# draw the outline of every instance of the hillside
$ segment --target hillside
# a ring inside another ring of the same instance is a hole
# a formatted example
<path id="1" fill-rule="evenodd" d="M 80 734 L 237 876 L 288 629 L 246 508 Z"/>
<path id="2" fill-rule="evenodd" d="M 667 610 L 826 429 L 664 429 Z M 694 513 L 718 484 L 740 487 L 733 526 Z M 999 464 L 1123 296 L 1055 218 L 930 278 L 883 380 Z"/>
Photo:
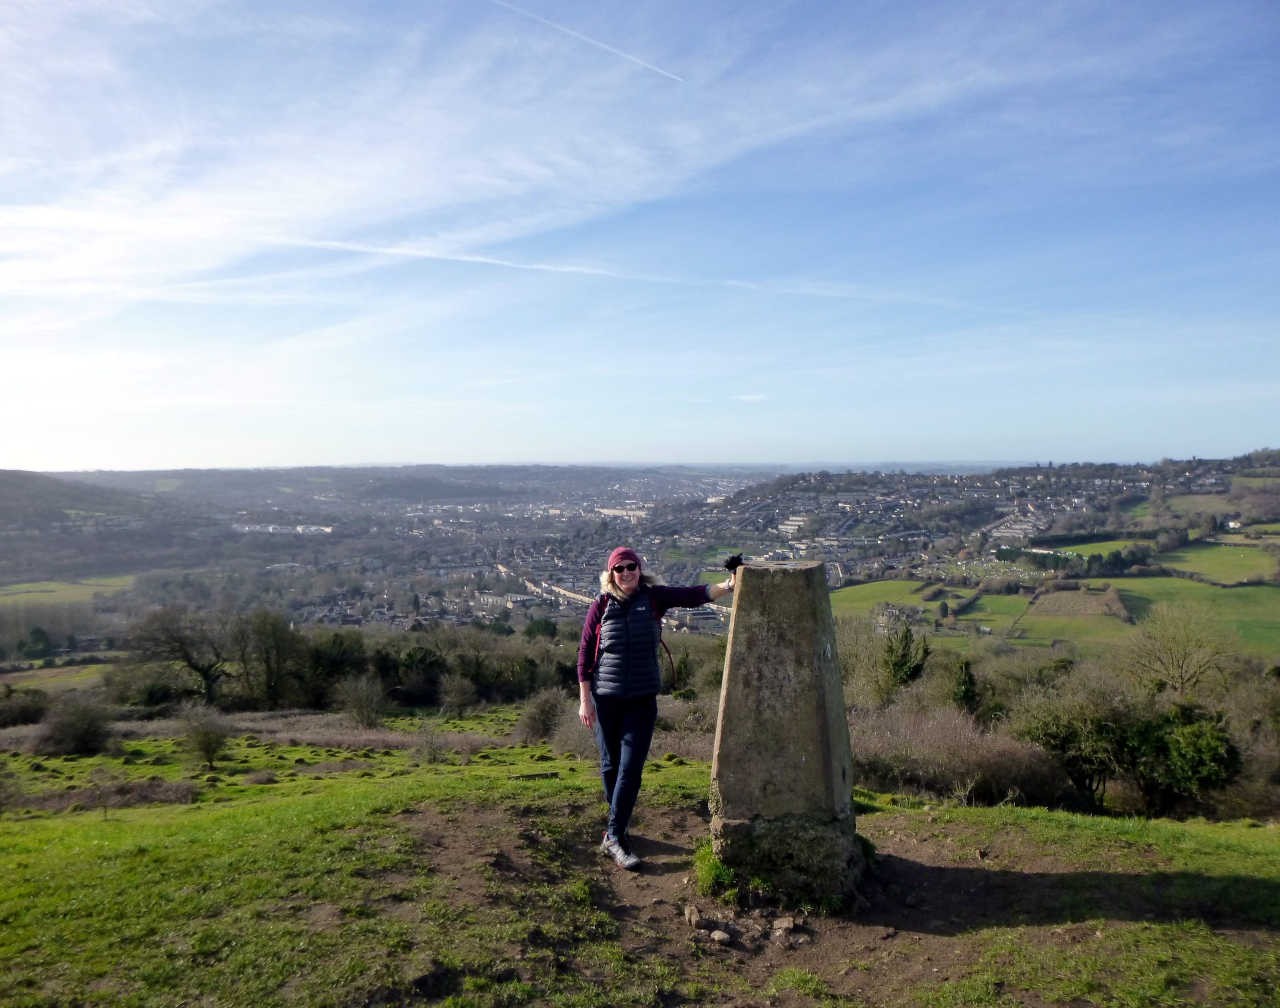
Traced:
<path id="1" fill-rule="evenodd" d="M 715 490 L 728 471 L 717 468 L 502 465 L 469 466 L 408 465 L 365 467 L 304 467 L 269 469 L 193 469 L 131 472 L 99 471 L 60 474 L 64 479 L 81 484 L 198 503 L 210 508 L 259 510 L 265 507 L 278 507 L 302 514 L 348 514 L 372 508 L 378 510 L 419 505 L 473 503 L 509 503 L 553 498 L 642 497 L 702 497 Z M 737 483 L 753 478 L 765 479 L 772 471 L 745 470 L 732 472 Z"/>
<path id="2" fill-rule="evenodd" d="M 44 474 L 20 471 L 0 471 L 0 584 L 136 572 L 141 570 L 182 565 L 199 566 L 210 557 L 208 522 L 184 504 L 159 500 L 151 495 L 107 487 L 96 487 Z"/>
<path id="3" fill-rule="evenodd" d="M 456 733 L 454 750 L 424 763 L 385 732 L 303 745 L 299 723 L 269 727 L 257 720 L 211 772 L 198 768 L 172 740 L 131 738 L 121 759 L 7 758 L 20 780 L 55 774 L 63 810 L 0 820 L 1 1002 L 8 1004 L 216 1004 L 220 1006 L 566 1005 L 877 1005 L 1204 1005 L 1264 1008 L 1279 986 L 1280 878 L 1274 827 L 1094 818 L 1006 807 L 990 809 L 914 805 L 860 792 L 858 828 L 878 852 L 863 904 L 844 915 L 820 916 L 805 908 L 734 907 L 699 893 L 694 852 L 707 838 L 707 765 L 658 756 L 649 769 L 633 842 L 648 864 L 637 874 L 620 872 L 596 852 L 600 814 L 594 763 L 534 748 L 479 745 Z"/>
<path id="4" fill-rule="evenodd" d="M 147 514 L 154 506 L 150 500 L 137 493 L 105 487 L 96 487 L 44 474 L 17 470 L 0 470 L 0 527 L 45 528 L 86 517 L 135 516 Z"/>

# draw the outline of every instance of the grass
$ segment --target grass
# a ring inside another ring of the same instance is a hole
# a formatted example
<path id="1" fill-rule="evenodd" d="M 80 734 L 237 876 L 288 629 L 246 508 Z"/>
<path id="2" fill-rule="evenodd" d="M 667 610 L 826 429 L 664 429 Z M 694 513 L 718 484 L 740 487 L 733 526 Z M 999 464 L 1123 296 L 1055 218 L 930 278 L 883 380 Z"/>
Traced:
<path id="1" fill-rule="evenodd" d="M 1264 550 L 1238 536 L 1233 542 L 1193 542 L 1179 549 L 1157 554 L 1152 561 L 1170 568 L 1200 574 L 1220 584 L 1233 584 L 1275 576 L 1277 568 L 1277 560 Z M 1093 554 L 1106 555 L 1140 542 L 1140 540 L 1113 539 L 1086 542 L 1064 547 L 1064 551 L 1086 557 Z"/>
<path id="2" fill-rule="evenodd" d="M 1183 910 L 1211 914 L 1215 907 L 1230 906 L 1233 913 L 1267 928 L 1280 928 L 1280 861 L 1276 857 L 1280 825 L 1263 826 L 1252 822 L 1211 823 L 1204 821 L 1179 822 L 1125 817 L 1100 817 L 1029 808 L 998 807 L 994 808 L 953 808 L 932 811 L 930 821 L 956 827 L 957 831 L 981 844 L 1007 842 L 1017 835 L 1036 847 L 1060 852 L 1076 867 L 1106 865 L 1117 878 L 1097 887 L 1087 873 L 1070 882 L 1096 902 L 1080 904 L 1077 912 L 1097 912 L 1106 899 L 1108 886 L 1127 885 L 1151 890 L 1181 901 Z"/>
<path id="3" fill-rule="evenodd" d="M 0 819 L 0 1003 L 17 1008 L 66 1004 L 268 1006 L 433 1003 L 452 1005 L 641 1005 L 678 1002 L 742 988 L 744 960 L 695 952 L 673 959 L 638 951 L 623 939 L 623 918 L 642 939 L 650 900 L 622 909 L 572 854 L 595 823 L 598 783 L 594 765 L 535 747 L 495 747 L 441 764 L 419 765 L 412 751 L 271 743 L 243 735 L 209 774 L 171 737 L 128 739 L 119 756 L 50 760 L 8 752 L 0 763 L 30 791 L 91 786 L 100 777 L 190 779 L 200 787 L 192 804 L 12 815 Z M 1034 993 L 1034 1003 L 1266 1005 L 1280 981 L 1275 945 L 1234 939 L 1235 928 L 1213 929 L 1214 916 L 1228 907 L 1235 926 L 1280 929 L 1280 864 L 1275 827 L 1106 819 L 1022 809 L 939 808 L 861 794 L 860 820 L 874 830 L 878 816 L 893 816 L 893 835 L 953 842 L 957 851 L 1016 845 L 1060 867 L 1024 869 L 1036 918 L 1021 925 L 1009 917 L 955 935 L 962 974 L 945 980 L 922 975 L 905 986 L 899 1005 L 1014 1004 L 1018 990 Z M 848 1004 L 846 971 L 806 961 L 770 968 L 757 982 L 773 996 Z M 707 797 L 707 764 L 658 759 L 646 775 L 643 804 L 693 810 Z M 438 844 L 412 826 L 429 809 L 453 836 L 475 840 L 479 857 L 451 875 L 440 867 Z M 497 811 L 533 837 L 522 869 L 471 827 Z M 513 708 L 482 719 L 453 719 L 448 730 L 491 731 L 512 720 Z M 959 887 L 973 870 L 958 864 L 938 877 Z M 1038 941 L 1049 926 L 1071 930 L 1072 941 Z M 1133 909 L 1151 905 L 1150 920 Z"/>
<path id="4" fill-rule="evenodd" d="M 93 688 L 101 684 L 103 671 L 111 666 L 104 663 L 63 666 L 48 668 L 36 668 L 7 673 L 4 681 L 16 688 L 23 687 L 35 687 L 51 693 L 58 693 L 68 690 Z"/>
<path id="5" fill-rule="evenodd" d="M 784 992 L 791 991 L 817 999 L 826 998 L 830 993 L 829 986 L 822 978 L 807 970 L 791 967 L 787 967 L 778 971 L 767 987 L 766 993 L 775 996 Z"/>
<path id="6" fill-rule="evenodd" d="M 1280 486 L 1280 478 L 1261 476 L 1235 476 L 1232 480 L 1232 487 L 1233 491 L 1253 489 L 1273 489 Z"/>
<path id="7" fill-rule="evenodd" d="M 1042 615 L 1032 610 L 1018 624 L 1018 636 L 1013 643 L 1038 646 L 1047 646 L 1058 641 L 1071 641 L 1083 652 L 1088 653 L 1113 646 L 1127 639 L 1133 632 L 1132 627 L 1118 619 L 1101 615 L 1072 616 L 1068 615 Z"/>
<path id="8" fill-rule="evenodd" d="M 1236 513 L 1239 509 L 1239 503 L 1222 494 L 1196 494 L 1194 495 L 1176 495 L 1168 498 L 1168 505 L 1171 511 L 1184 517 L 1200 514 L 1210 514 L 1219 515 Z"/>
<path id="9" fill-rule="evenodd" d="M 1243 653 L 1271 661 L 1280 655 L 1280 588 L 1273 584 L 1251 584 L 1228 588 L 1184 578 L 1156 577 L 1148 578 L 1108 578 L 1082 583 L 1095 588 L 1106 582 L 1118 590 L 1130 614 L 1141 619 L 1156 602 L 1190 601 L 1205 606 L 1238 642 Z M 1044 647 L 1056 640 L 1071 640 L 1085 652 L 1099 652 L 1122 642 L 1133 633 L 1132 625 L 1102 614 L 1042 614 L 1021 595 L 986 595 L 956 620 L 962 632 L 929 634 L 939 646 L 963 649 L 971 639 L 972 627 L 989 627 L 996 638 L 1017 630 L 1009 639 L 1014 645 Z M 896 580 L 870 583 L 841 589 L 830 595 L 834 615 L 866 616 L 880 603 L 920 606 L 930 617 L 937 614 L 937 601 L 926 603 L 921 600 L 918 581 Z M 1203 559 L 1218 556 L 1219 570 L 1228 570 L 1227 546 L 1187 547 L 1187 554 Z M 959 596 L 950 591 L 953 606 Z M 959 595 L 968 594 L 972 589 L 961 589 Z"/>
<path id="10" fill-rule="evenodd" d="M 864 615 L 869 613 L 880 603 L 911 606 L 928 607 L 920 598 L 919 591 L 923 583 L 915 580 L 883 580 L 839 589 L 830 595 L 833 614 L 838 617 L 842 615 Z"/>
<path id="11" fill-rule="evenodd" d="M 136 575 L 122 575 L 110 577 L 97 577 L 68 582 L 60 581 L 33 582 L 0 586 L 0 605 L 43 604 L 65 604 L 84 603 L 92 601 L 95 595 L 102 593 L 115 593 L 127 590 L 133 586 Z"/>
<path id="12" fill-rule="evenodd" d="M 1020 595 L 1006 595 L 984 594 L 976 603 L 957 619 L 957 623 L 961 625 L 972 624 L 989 628 L 995 634 L 1004 636 L 1028 610 L 1029 597 Z"/>
<path id="13" fill-rule="evenodd" d="M 1253 946 L 1231 942 L 1214 923 L 1224 908 L 1270 933 L 1280 926 L 1280 859 L 1276 859 L 1276 829 L 1238 823 L 1217 824 L 1097 818 L 1034 809 L 947 809 L 929 814 L 929 824 L 943 824 L 955 844 L 1020 845 L 1059 852 L 1072 869 L 1028 876 L 1028 883 L 1045 891 L 1045 903 L 1061 902 L 1040 921 L 1029 920 L 1025 926 L 993 927 L 985 937 L 975 962 L 958 977 L 923 993 L 921 1004 L 938 1006 L 1026 1004 L 1017 992 L 1033 992 L 1034 1002 L 1113 1006 L 1213 1004 L 1249 1007 L 1271 1004 L 1280 968 L 1275 942 Z M 1057 940 L 1034 942 L 1027 937 L 1039 925 Z"/>
<path id="14" fill-rule="evenodd" d="M 411 767 L 406 753 L 337 754 L 308 747 L 256 747 L 242 739 L 231 760 L 255 771 L 280 770 L 280 783 L 247 784 L 241 774 L 214 775 L 196 805 L 69 813 L 0 823 L 0 842 L 8 882 L 0 902 L 0 958 L 21 966 L 0 982 L 0 1003 L 71 1003 L 93 990 L 101 1003 L 128 1005 L 200 1000 L 220 1004 L 343 1004 L 356 992 L 402 982 L 403 954 L 416 942 L 412 927 L 395 916 L 370 911 L 380 901 L 431 901 L 434 881 L 418 864 L 395 815 L 421 802 L 562 800 L 595 792 L 597 780 L 585 765 L 562 763 L 554 778 L 521 775 L 520 769 L 536 767 L 541 774 L 546 751 L 492 752 L 466 766 Z M 132 763 L 117 762 L 117 774 L 189 775 L 173 741 L 156 740 L 131 744 Z M 97 758 L 83 761 L 39 761 L 43 773 L 61 770 L 69 785 L 83 781 L 112 761 Z M 313 776 L 300 772 L 337 755 L 355 756 L 364 769 Z M 317 915 L 333 918 L 337 927 L 314 927 Z M 121 970 L 119 949 L 129 948 L 129 969 Z"/>
<path id="15" fill-rule="evenodd" d="M 1180 549 L 1160 554 L 1156 557 L 1156 562 L 1166 567 L 1200 574 L 1217 583 L 1228 585 L 1275 576 L 1278 566 L 1277 559 L 1266 551 L 1252 544 L 1190 543 Z"/>
<path id="16" fill-rule="evenodd" d="M 1213 613 L 1224 627 L 1239 640 L 1242 650 L 1249 654 L 1273 660 L 1280 651 L 1280 585 L 1250 585 L 1226 589 L 1182 578 L 1143 578 L 1112 582 L 1118 588 L 1129 611 L 1140 618 L 1157 602 L 1191 601 L 1203 606 Z"/>
<path id="17" fill-rule="evenodd" d="M 459 803 L 516 804 L 530 817 L 546 805 L 585 804 L 599 789 L 595 767 L 574 759 L 554 759 L 545 747 L 487 750 L 460 764 L 417 766 L 410 752 L 267 745 L 242 737 L 213 775 L 199 771 L 174 739 L 131 740 L 121 758 L 35 759 L 10 753 L 6 762 L 27 790 L 85 787 L 105 771 L 123 780 L 155 775 L 201 781 L 196 804 L 60 813 L 0 821 L 0 867 L 7 881 L 0 900 L 1 1003 L 7 1005 L 83 1003 L 141 1005 L 195 1002 L 225 1005 L 343 1005 L 372 999 L 378 990 L 399 990 L 408 976 L 435 977 L 447 988 L 461 977 L 489 998 L 467 1003 L 540 1003 L 562 984 L 550 959 L 547 978 L 522 990 L 487 950 L 504 928 L 520 930 L 523 906 L 464 917 L 414 847 L 400 819 L 425 803 L 446 809 Z M 621 959 L 608 945 L 617 926 L 595 906 L 585 880 L 573 878 L 514 895 L 538 901 L 541 941 L 572 942 L 584 958 Z M 706 793 L 706 769 L 670 763 L 652 777 L 650 801 L 693 802 Z M 610 1003 L 589 995 L 596 985 L 585 977 L 578 985 L 581 1004 Z M 616 977 L 610 992 L 622 1004 L 638 1003 Z M 632 967 L 628 984 L 651 984 L 653 973 Z M 383 911 L 402 906 L 421 908 L 412 914 Z"/>
<path id="18" fill-rule="evenodd" d="M 969 976 L 931 991 L 922 1003 L 932 1006 L 1016 1005 L 1025 1003 L 1012 994 L 1013 989 L 1035 991 L 1045 1002 L 1123 1007 L 1134 1006 L 1184 1006 L 1197 1003 L 1246 1008 L 1268 1004 L 1276 973 L 1267 956 L 1238 947 L 1225 948 L 1212 929 L 1199 922 L 1115 926 L 1099 919 L 1074 930 L 1072 948 L 1029 949 L 1018 928 L 996 933 Z M 1200 995 L 1193 1000 L 1187 997 L 1191 991 Z"/>
<path id="19" fill-rule="evenodd" d="M 1126 548 L 1137 544 L 1151 545 L 1150 541 L 1146 541 L 1135 539 L 1113 539 L 1083 542 L 1062 547 L 1062 552 L 1075 554 L 1084 557 L 1092 555 L 1100 555 L 1105 556 L 1110 553 L 1122 551 Z"/>
<path id="20" fill-rule="evenodd" d="M 301 1002 L 324 1003 L 328 991 L 354 969 L 338 934 L 315 933 L 290 907 L 322 903 L 358 918 L 357 908 L 372 892 L 364 877 L 397 866 L 404 858 L 380 813 L 415 796 L 415 789 L 329 781 L 305 794 L 219 806 L 122 810 L 105 818 L 89 813 L 21 823 L 21 833 L 4 832 L 7 849 L 29 872 L 11 882 L 0 905 L 4 928 L 2 954 L 7 962 L 23 964 L 20 974 L 0 983 L 0 998 L 11 1004 L 33 995 L 34 1003 L 73 1002 L 87 990 L 116 1004 L 147 1004 L 165 990 L 224 1003 L 269 1003 L 281 986 L 294 981 Z M 406 937 L 394 922 L 357 919 L 350 935 L 365 946 L 373 974 L 378 975 L 388 959 L 376 951 L 403 946 Z M 130 948 L 131 970 L 118 971 L 119 948 Z"/>

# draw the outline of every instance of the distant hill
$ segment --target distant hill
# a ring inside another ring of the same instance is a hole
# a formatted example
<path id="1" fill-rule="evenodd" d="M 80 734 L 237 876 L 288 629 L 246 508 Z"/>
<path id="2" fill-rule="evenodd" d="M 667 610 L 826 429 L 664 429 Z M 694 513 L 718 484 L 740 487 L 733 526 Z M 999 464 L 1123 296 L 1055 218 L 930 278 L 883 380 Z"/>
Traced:
<path id="1" fill-rule="evenodd" d="M 371 500 L 423 500 L 427 501 L 500 500 L 511 496 L 513 490 L 477 469 L 434 467 L 381 468 L 301 467 L 277 469 L 195 469 L 144 471 L 95 471 L 58 474 L 63 478 L 80 484 L 188 502 L 216 509 L 253 509 L 265 505 L 283 507 L 295 512 L 314 513 Z"/>
<path id="2" fill-rule="evenodd" d="M 653 467 L 518 465 L 413 465 L 356 467 L 310 467 L 267 469 L 193 469 L 131 472 L 97 471 L 58 473 L 59 478 L 91 486 L 193 503 L 204 509 L 251 510 L 270 505 L 296 514 L 341 515 L 364 509 L 370 504 L 402 506 L 538 500 L 572 494 L 585 498 L 600 496 L 614 500 L 663 498 L 673 496 L 705 497 L 728 475 L 711 467 Z M 758 474 L 761 480 L 775 474 L 763 469 Z"/>
<path id="3" fill-rule="evenodd" d="M 0 470 L 0 524 L 27 527 L 40 527 L 82 516 L 128 515 L 133 516 L 149 513 L 154 502 L 138 494 L 110 488 L 91 486 L 48 475 L 18 470 Z"/>

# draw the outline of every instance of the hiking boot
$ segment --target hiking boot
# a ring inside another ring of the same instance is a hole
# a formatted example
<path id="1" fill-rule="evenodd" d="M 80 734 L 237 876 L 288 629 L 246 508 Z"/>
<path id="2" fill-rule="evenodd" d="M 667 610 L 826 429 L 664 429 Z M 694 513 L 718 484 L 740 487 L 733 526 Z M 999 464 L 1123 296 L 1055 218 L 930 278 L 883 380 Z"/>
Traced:
<path id="1" fill-rule="evenodd" d="M 641 862 L 640 858 L 626 849 L 621 842 L 605 833 L 600 847 L 601 853 L 611 858 L 620 867 L 627 870 L 636 870 Z"/>

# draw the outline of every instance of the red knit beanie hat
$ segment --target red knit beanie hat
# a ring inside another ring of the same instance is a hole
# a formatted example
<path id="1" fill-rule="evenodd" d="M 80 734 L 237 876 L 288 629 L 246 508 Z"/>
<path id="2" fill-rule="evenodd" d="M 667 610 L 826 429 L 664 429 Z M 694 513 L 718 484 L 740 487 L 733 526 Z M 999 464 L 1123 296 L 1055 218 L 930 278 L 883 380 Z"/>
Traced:
<path id="1" fill-rule="evenodd" d="M 640 556 L 632 549 L 628 547 L 618 547 L 610 553 L 605 569 L 610 570 L 619 563 L 631 561 L 636 563 L 638 567 L 642 569 L 643 565 Z"/>

